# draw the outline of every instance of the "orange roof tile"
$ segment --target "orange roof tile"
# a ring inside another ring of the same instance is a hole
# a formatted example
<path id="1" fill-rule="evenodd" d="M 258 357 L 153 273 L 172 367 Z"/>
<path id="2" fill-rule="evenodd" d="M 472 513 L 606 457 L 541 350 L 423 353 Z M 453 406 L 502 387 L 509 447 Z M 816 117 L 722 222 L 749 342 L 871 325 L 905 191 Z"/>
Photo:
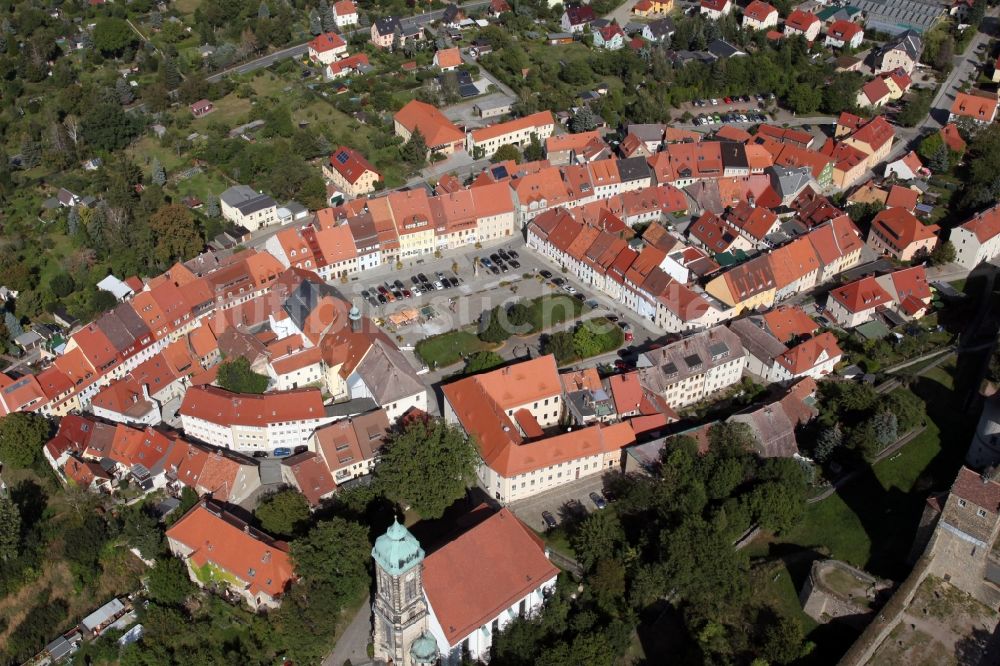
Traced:
<path id="1" fill-rule="evenodd" d="M 781 306 L 764 314 L 763 318 L 771 334 L 782 343 L 787 343 L 792 339 L 814 333 L 819 327 L 799 306 Z"/>
<path id="2" fill-rule="evenodd" d="M 870 234 L 875 234 L 884 242 L 892 247 L 898 252 L 903 252 L 913 243 L 935 238 L 939 229 L 938 225 L 925 225 L 908 211 L 902 208 L 889 208 L 878 213 L 872 222 Z"/>
<path id="3" fill-rule="evenodd" d="M 462 64 L 462 61 L 459 48 L 455 47 L 454 48 L 440 49 L 434 53 L 434 60 L 437 66 L 442 69 L 458 67 Z"/>
<path id="4" fill-rule="evenodd" d="M 842 352 L 837 343 L 836 337 L 831 332 L 825 332 L 799 344 L 780 355 L 775 360 L 794 375 L 804 374 L 820 363 L 832 358 L 842 356 Z"/>
<path id="5" fill-rule="evenodd" d="M 232 393 L 216 387 L 206 386 L 189 388 L 177 413 L 224 425 L 238 425 L 263 427 L 270 423 L 319 419 L 324 416 L 322 397 L 318 389 L 302 389 L 258 395 Z"/>
<path id="6" fill-rule="evenodd" d="M 190 558 L 196 566 L 203 566 L 207 563 L 214 564 L 247 584 L 252 595 L 262 592 L 277 598 L 286 591 L 295 577 L 293 565 L 286 545 L 251 527 L 228 513 L 215 509 L 214 505 L 203 501 L 194 507 L 167 531 L 167 538 L 183 544 L 192 551 Z"/>
<path id="7" fill-rule="evenodd" d="M 460 142 L 464 139 L 464 134 L 436 107 L 418 100 L 412 100 L 394 114 L 395 120 L 412 133 L 415 129 L 419 129 L 424 136 L 427 146 L 432 149 L 438 146 Z"/>
<path id="8" fill-rule="evenodd" d="M 546 110 L 505 122 L 474 130 L 470 134 L 474 142 L 480 143 L 512 133 L 532 128 L 538 128 L 555 125 L 555 121 L 551 111 Z"/>

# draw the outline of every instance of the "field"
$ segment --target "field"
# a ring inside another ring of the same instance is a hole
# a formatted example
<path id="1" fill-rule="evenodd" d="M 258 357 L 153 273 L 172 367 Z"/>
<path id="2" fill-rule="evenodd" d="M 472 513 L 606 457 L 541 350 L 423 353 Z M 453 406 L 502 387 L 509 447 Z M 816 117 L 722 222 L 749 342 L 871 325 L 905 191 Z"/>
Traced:
<path id="1" fill-rule="evenodd" d="M 963 414 L 953 391 L 955 366 L 949 362 L 929 370 L 914 380 L 912 390 L 924 400 L 930 418 L 924 431 L 897 453 L 875 464 L 871 469 L 824 500 L 808 505 L 804 520 L 786 535 L 761 537 L 748 548 L 756 569 L 767 572 L 754 587 L 756 594 L 796 613 L 818 647 L 807 662 L 821 664 L 835 662 L 857 634 L 851 630 L 835 624 L 817 625 L 801 611 L 798 596 L 814 559 L 829 557 L 842 560 L 880 577 L 900 581 L 909 573 L 908 557 L 927 496 L 932 492 L 948 488 L 962 462 L 976 420 Z"/>
<path id="2" fill-rule="evenodd" d="M 452 331 L 427 338 L 417 343 L 415 353 L 424 363 L 433 368 L 441 368 L 457 363 L 467 356 L 478 351 L 488 350 L 493 346 L 478 339 L 474 329 L 466 328 Z"/>

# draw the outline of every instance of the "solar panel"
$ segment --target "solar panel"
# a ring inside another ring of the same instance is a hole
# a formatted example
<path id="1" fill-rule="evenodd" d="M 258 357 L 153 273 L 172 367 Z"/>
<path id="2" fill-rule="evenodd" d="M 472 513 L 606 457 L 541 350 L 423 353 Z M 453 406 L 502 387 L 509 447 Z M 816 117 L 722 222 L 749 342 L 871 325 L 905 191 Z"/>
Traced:
<path id="1" fill-rule="evenodd" d="M 677 374 L 678 370 L 677 366 L 673 362 L 669 362 L 661 367 L 661 369 L 666 376 L 669 377 Z"/>
<path id="2" fill-rule="evenodd" d="M 505 166 L 496 166 L 491 169 L 491 173 L 495 179 L 501 180 L 507 178 L 509 174 Z"/>
<path id="3" fill-rule="evenodd" d="M 701 365 L 702 361 L 700 357 L 696 353 L 685 357 L 684 356 L 684 360 L 687 365 L 692 368 Z"/>
<path id="4" fill-rule="evenodd" d="M 340 151 L 334 158 L 341 164 L 346 164 L 349 159 L 349 156 L 346 151 Z"/>
<path id="5" fill-rule="evenodd" d="M 480 94 L 478 89 L 474 84 L 468 83 L 470 84 L 459 85 L 459 93 L 461 97 L 466 98 L 476 96 Z"/>

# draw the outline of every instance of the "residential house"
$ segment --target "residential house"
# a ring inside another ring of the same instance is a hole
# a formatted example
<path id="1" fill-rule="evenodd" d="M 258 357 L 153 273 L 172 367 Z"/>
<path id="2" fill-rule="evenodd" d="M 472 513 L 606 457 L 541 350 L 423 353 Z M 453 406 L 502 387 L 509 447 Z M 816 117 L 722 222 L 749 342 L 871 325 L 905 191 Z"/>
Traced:
<path id="1" fill-rule="evenodd" d="M 200 118 L 214 111 L 214 105 L 208 99 L 201 99 L 191 104 L 189 108 L 192 114 L 196 118 Z"/>
<path id="2" fill-rule="evenodd" d="M 998 101 L 996 95 L 986 93 L 981 91 L 973 90 L 973 93 L 957 92 L 949 114 L 949 124 L 963 120 L 968 120 L 980 125 L 991 124 L 996 119 Z"/>
<path id="3" fill-rule="evenodd" d="M 370 42 L 378 48 L 387 49 L 393 49 L 404 44 L 409 41 L 419 41 L 424 39 L 423 25 L 410 22 L 405 25 L 397 17 L 389 16 L 373 21 L 370 30 Z"/>
<path id="4" fill-rule="evenodd" d="M 938 225 L 925 225 L 905 208 L 895 207 L 880 211 L 873 219 L 866 244 L 874 251 L 880 254 L 886 254 L 900 261 L 909 261 L 919 256 L 926 256 L 935 248 L 938 242 L 937 233 L 939 229 Z"/>
<path id="5" fill-rule="evenodd" d="M 264 227 L 277 223 L 277 204 L 270 196 L 260 193 L 245 185 L 235 185 L 224 191 L 220 196 L 221 217 L 249 231 L 256 231 Z"/>
<path id="6" fill-rule="evenodd" d="M 998 204 L 973 216 L 973 217 L 951 230 L 950 240 L 954 247 L 956 254 L 955 263 L 968 270 L 972 270 L 981 263 L 989 261 L 1000 255 L 1000 204 Z"/>
<path id="7" fill-rule="evenodd" d="M 435 52 L 432 61 L 433 65 L 443 71 L 449 71 L 457 69 L 461 66 L 462 61 L 459 47 L 444 49 L 440 49 Z"/>
<path id="8" fill-rule="evenodd" d="M 734 315 L 746 310 L 752 310 L 761 306 L 770 307 L 774 303 L 776 295 L 776 287 L 773 272 L 767 255 L 762 255 L 734 267 L 705 284 L 706 292 L 734 310 Z"/>
<path id="9" fill-rule="evenodd" d="M 729 0 L 700 0 L 700 14 L 711 20 L 717 20 L 731 12 L 733 3 Z"/>
<path id="10" fill-rule="evenodd" d="M 347 56 L 347 44 L 341 35 L 335 32 L 326 32 L 317 36 L 308 43 L 308 56 L 312 62 L 327 65 Z"/>
<path id="11" fill-rule="evenodd" d="M 390 426 L 385 410 L 379 409 L 335 421 L 316 430 L 310 446 L 321 458 L 336 484 L 340 485 L 371 473 L 384 443 Z"/>
<path id="12" fill-rule="evenodd" d="M 352 0 L 339 0 L 332 5 L 335 22 L 337 27 L 342 30 L 345 28 L 359 23 L 359 16 L 355 5 Z"/>
<path id="13" fill-rule="evenodd" d="M 788 16 L 785 20 L 784 27 L 784 35 L 789 37 L 796 35 L 802 35 L 806 41 L 810 43 L 814 42 L 819 35 L 822 23 L 813 13 L 795 9 Z"/>
<path id="14" fill-rule="evenodd" d="M 572 5 L 567 7 L 562 15 L 560 23 L 562 28 L 566 33 L 577 34 L 582 34 L 587 26 L 597 18 L 592 8 L 588 5 Z"/>
<path id="15" fill-rule="evenodd" d="M 624 47 L 626 38 L 623 29 L 616 23 L 612 23 L 598 29 L 593 32 L 593 42 L 595 47 L 607 50 L 618 50 Z"/>
<path id="16" fill-rule="evenodd" d="M 919 62 L 923 47 L 922 37 L 915 30 L 906 30 L 873 51 L 872 60 L 874 64 L 873 68 L 876 73 L 889 72 L 901 69 L 909 76 Z"/>
<path id="17" fill-rule="evenodd" d="M 412 100 L 394 114 L 394 122 L 395 134 L 407 142 L 415 130 L 419 130 L 423 136 L 430 153 L 439 153 L 443 155 L 449 155 L 456 151 L 461 149 L 465 141 L 465 134 L 445 117 L 443 113 L 436 107 L 418 100 Z"/>
<path id="18" fill-rule="evenodd" d="M 684 339 L 644 353 L 642 367 L 639 371 L 642 385 L 661 398 L 675 410 L 701 401 L 739 382 L 745 365 L 744 350 L 738 336 L 724 326 L 716 326 L 711 329 L 694 334 Z"/>
<path id="19" fill-rule="evenodd" d="M 320 505 L 325 499 L 332 497 L 337 488 L 332 476 L 324 461 L 318 454 L 310 451 L 303 452 L 281 459 L 281 471 L 282 481 L 298 489 L 305 497 L 310 506 L 315 507 Z"/>
<path id="20" fill-rule="evenodd" d="M 876 77 L 863 85 L 858 94 L 856 102 L 858 107 L 869 107 L 878 108 L 889 102 L 892 98 L 892 92 L 885 80 L 881 77 Z"/>
<path id="21" fill-rule="evenodd" d="M 555 127 L 555 119 L 550 111 L 543 111 L 531 115 L 496 124 L 469 132 L 466 141 L 466 150 L 471 155 L 480 154 L 484 156 L 491 156 L 501 147 L 505 145 L 512 145 L 522 149 L 530 145 L 533 139 L 543 143 L 553 134 Z"/>
<path id="22" fill-rule="evenodd" d="M 743 11 L 743 16 L 742 25 L 744 29 L 759 30 L 764 30 L 776 27 L 778 22 L 778 10 L 762 0 L 752 0 Z"/>
<path id="23" fill-rule="evenodd" d="M 875 318 L 880 310 L 891 310 L 906 319 L 921 317 L 925 314 L 932 297 L 924 266 L 914 266 L 877 277 L 868 276 L 833 290 L 829 295 L 826 308 L 830 317 L 845 327 L 852 328 Z"/>
<path id="24" fill-rule="evenodd" d="M 910 151 L 905 155 L 892 162 L 887 163 L 884 176 L 887 178 L 894 178 L 901 181 L 913 180 L 927 176 L 930 172 L 922 163 L 915 151 Z"/>
<path id="25" fill-rule="evenodd" d="M 851 21 L 841 19 L 833 22 L 827 29 L 824 45 L 838 48 L 849 48 L 856 49 L 860 46 L 864 38 L 864 29 L 859 25 Z"/>
<path id="26" fill-rule="evenodd" d="M 645 24 L 640 34 L 646 40 L 653 43 L 662 43 L 669 42 L 676 30 L 674 23 L 670 18 L 660 18 Z"/>
<path id="27" fill-rule="evenodd" d="M 333 62 L 325 70 L 327 78 L 333 80 L 356 73 L 365 71 L 371 66 L 367 55 L 363 53 L 359 53 Z"/>
<path id="28" fill-rule="evenodd" d="M 345 194 L 351 197 L 359 197 L 375 191 L 377 183 L 382 180 L 382 176 L 361 153 L 345 146 L 341 146 L 332 153 L 327 164 L 322 165 L 324 176 L 341 190 Z"/>
<path id="29" fill-rule="evenodd" d="M 812 245 L 822 267 L 817 278 L 817 283 L 827 282 L 836 275 L 860 264 L 862 257 L 861 253 L 864 245 L 860 232 L 847 215 L 845 214 L 829 220 L 815 227 L 806 237 Z"/>
<path id="30" fill-rule="evenodd" d="M 283 596 L 295 579 L 294 568 L 287 545 L 252 527 L 211 500 L 204 499 L 167 530 L 167 542 L 172 554 L 182 559 L 186 564 L 191 580 L 198 585 L 205 585 L 207 581 L 226 586 L 255 610 L 274 608 L 280 605 Z"/>

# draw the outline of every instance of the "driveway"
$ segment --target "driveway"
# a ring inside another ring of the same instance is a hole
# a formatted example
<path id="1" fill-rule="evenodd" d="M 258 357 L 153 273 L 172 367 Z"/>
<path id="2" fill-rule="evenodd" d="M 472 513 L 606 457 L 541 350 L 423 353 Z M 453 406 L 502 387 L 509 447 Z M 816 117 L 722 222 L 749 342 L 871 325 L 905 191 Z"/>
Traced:
<path id="1" fill-rule="evenodd" d="M 339 638 L 332 653 L 322 662 L 323 666 L 342 666 L 348 659 L 352 666 L 364 666 L 373 663 L 367 655 L 367 646 L 371 639 L 371 602 L 367 596 L 357 612 Z"/>
<path id="2" fill-rule="evenodd" d="M 561 523 L 567 517 L 576 517 L 573 512 L 579 512 L 581 507 L 588 513 L 598 510 L 589 497 L 589 493 L 594 492 L 601 493 L 603 488 L 603 474 L 598 473 L 568 483 L 562 486 L 510 504 L 508 508 L 524 522 L 535 530 L 543 531 L 547 529 L 541 517 L 542 511 L 548 511 Z M 568 505 L 572 500 L 580 504 Z"/>

